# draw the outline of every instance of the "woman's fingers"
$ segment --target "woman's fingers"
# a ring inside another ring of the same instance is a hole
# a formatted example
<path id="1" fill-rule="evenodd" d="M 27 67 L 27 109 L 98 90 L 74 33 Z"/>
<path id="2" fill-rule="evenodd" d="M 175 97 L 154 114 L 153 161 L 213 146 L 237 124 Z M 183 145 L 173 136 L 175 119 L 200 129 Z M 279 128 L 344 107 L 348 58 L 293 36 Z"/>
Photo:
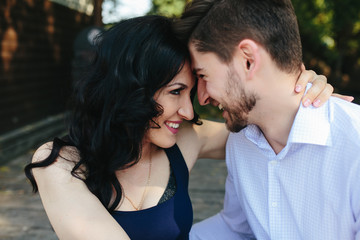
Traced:
<path id="1" fill-rule="evenodd" d="M 308 82 L 312 83 L 317 77 L 316 73 L 314 71 L 310 70 L 305 70 L 304 66 L 303 68 L 302 66 L 302 70 L 301 74 L 296 83 L 295 90 L 295 92 L 299 93 L 300 92 L 304 89 L 305 89 Z M 325 77 L 325 81 L 326 83 L 326 79 Z"/>
<path id="2" fill-rule="evenodd" d="M 306 107 L 312 104 L 313 106 L 318 107 L 319 107 L 329 99 L 334 90 L 334 89 L 331 85 L 327 83 L 327 80 L 325 76 L 321 75 L 316 75 L 316 73 L 312 71 L 308 72 L 313 74 L 313 79 L 312 86 L 307 92 L 304 96 L 302 102 L 305 107 Z"/>

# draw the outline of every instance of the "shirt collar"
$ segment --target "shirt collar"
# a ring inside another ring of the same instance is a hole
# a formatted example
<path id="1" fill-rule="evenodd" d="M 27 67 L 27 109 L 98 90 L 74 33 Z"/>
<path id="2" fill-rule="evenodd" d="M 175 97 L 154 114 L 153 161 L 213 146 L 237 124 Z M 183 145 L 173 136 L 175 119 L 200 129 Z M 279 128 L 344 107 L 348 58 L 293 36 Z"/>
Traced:
<path id="1" fill-rule="evenodd" d="M 295 118 L 288 138 L 287 145 L 290 143 L 299 143 L 312 144 L 326 146 L 331 146 L 332 144 L 330 130 L 330 126 L 329 105 L 327 101 L 322 107 L 316 108 L 310 106 L 306 108 L 300 103 L 300 106 Z M 245 135 L 248 139 L 256 144 L 261 148 L 265 148 L 268 144 L 260 129 L 254 125 L 250 125 L 243 129 Z M 307 86 L 305 93 L 311 86 L 310 82 Z"/>
<path id="2" fill-rule="evenodd" d="M 327 101 L 322 107 L 316 108 L 310 106 L 305 108 L 301 103 L 290 132 L 288 140 L 288 143 L 303 143 L 319 145 L 326 146 L 331 146 L 332 144 L 331 136 L 330 131 L 330 119 L 329 104 Z M 311 84 L 307 84 L 306 92 L 311 86 Z"/>

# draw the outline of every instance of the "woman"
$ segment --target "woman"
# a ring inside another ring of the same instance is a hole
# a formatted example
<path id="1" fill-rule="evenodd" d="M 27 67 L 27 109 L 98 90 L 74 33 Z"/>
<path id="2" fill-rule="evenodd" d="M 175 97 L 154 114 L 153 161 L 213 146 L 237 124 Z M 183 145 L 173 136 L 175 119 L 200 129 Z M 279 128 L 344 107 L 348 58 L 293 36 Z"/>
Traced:
<path id="1" fill-rule="evenodd" d="M 224 148 L 228 134 L 224 124 L 206 121 L 199 125 L 197 115 L 193 113 L 192 101 L 195 89 L 195 82 L 190 67 L 188 49 L 177 40 L 171 30 L 171 20 L 158 16 L 147 16 L 122 21 L 101 35 L 97 41 L 96 57 L 90 71 L 78 85 L 74 93 L 73 107 L 68 136 L 43 145 L 34 154 L 32 163 L 27 166 L 25 171 L 33 186 L 35 192 L 39 190 L 44 207 L 57 235 L 61 239 L 186 239 L 192 223 L 192 209 L 187 190 L 189 173 L 197 158 L 215 158 L 224 159 Z"/>

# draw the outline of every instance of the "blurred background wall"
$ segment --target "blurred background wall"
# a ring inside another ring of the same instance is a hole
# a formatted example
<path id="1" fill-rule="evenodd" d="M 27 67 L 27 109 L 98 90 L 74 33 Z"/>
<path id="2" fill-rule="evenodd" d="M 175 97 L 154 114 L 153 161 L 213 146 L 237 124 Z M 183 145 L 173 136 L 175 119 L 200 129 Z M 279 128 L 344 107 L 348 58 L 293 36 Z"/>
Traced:
<path id="1" fill-rule="evenodd" d="M 65 1 L 61 4 L 47 0 L 8 0 L 0 2 L 0 131 L 0 161 L 6 161 L 39 143 L 59 134 L 64 131 L 64 120 L 66 105 L 70 90 L 72 80 L 71 76 L 72 60 L 74 56 L 73 46 L 74 40 L 81 29 L 92 24 L 93 3 L 75 4 L 70 5 L 70 1 Z M 78 3 L 83 1 L 72 1 Z"/>

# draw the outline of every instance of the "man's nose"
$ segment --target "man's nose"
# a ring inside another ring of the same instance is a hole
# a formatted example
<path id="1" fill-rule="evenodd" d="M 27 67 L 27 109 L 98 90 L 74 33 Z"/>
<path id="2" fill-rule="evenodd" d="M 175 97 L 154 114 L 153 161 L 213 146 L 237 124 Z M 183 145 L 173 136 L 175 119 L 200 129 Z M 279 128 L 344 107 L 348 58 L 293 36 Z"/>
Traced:
<path id="1" fill-rule="evenodd" d="M 200 105 L 206 105 L 210 103 L 210 97 L 208 93 L 207 94 L 206 86 L 206 82 L 204 80 L 200 79 L 198 79 L 197 93 L 198 97 L 198 101 Z"/>

